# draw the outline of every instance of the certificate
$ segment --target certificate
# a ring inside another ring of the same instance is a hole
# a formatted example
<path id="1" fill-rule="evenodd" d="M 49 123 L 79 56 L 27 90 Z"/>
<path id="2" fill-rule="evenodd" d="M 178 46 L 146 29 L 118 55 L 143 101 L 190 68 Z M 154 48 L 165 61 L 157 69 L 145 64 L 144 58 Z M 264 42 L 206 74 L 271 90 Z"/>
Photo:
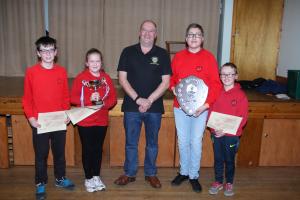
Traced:
<path id="1" fill-rule="evenodd" d="M 66 130 L 66 126 L 65 122 L 67 118 L 65 111 L 58 111 L 56 112 L 39 113 L 38 116 L 38 123 L 42 126 L 39 128 L 37 128 L 37 133 L 40 134 L 48 132 L 50 132 L 62 130 Z"/>
<path id="2" fill-rule="evenodd" d="M 221 113 L 217 112 L 211 112 L 211 114 L 207 123 L 207 126 L 216 130 L 221 130 L 226 133 L 236 135 L 236 133 L 239 127 L 242 120 L 242 117 L 235 116 Z"/>
<path id="3" fill-rule="evenodd" d="M 91 115 L 98 111 L 100 108 L 101 110 L 102 105 L 94 105 L 96 106 L 79 107 L 73 108 L 69 110 L 66 111 L 66 113 L 70 119 L 73 124 L 74 125 L 79 122 Z"/>

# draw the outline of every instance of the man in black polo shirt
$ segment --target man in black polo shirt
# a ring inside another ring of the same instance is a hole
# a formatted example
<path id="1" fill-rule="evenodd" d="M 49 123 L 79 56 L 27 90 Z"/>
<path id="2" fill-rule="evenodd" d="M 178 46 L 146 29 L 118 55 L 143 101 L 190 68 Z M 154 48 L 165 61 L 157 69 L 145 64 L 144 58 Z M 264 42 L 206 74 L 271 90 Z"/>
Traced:
<path id="1" fill-rule="evenodd" d="M 144 121 L 146 137 L 146 148 L 144 164 L 144 168 L 145 180 L 149 182 L 152 187 L 156 188 L 160 188 L 161 184 L 156 175 L 157 173 L 156 160 L 158 152 L 158 133 L 160 128 L 162 115 L 164 111 L 162 96 L 169 86 L 169 82 L 171 73 L 170 60 L 169 56 L 166 50 L 154 45 L 157 34 L 157 28 L 155 23 L 150 20 L 146 20 L 140 25 L 139 38 L 139 43 L 125 48 L 120 57 L 118 68 L 120 85 L 124 88 L 125 94 L 122 109 L 124 113 L 124 124 L 126 137 L 125 152 L 124 175 L 121 175 L 114 183 L 118 185 L 126 185 L 130 182 L 135 181 L 135 177 L 138 169 L 138 143 L 142 124 Z"/>

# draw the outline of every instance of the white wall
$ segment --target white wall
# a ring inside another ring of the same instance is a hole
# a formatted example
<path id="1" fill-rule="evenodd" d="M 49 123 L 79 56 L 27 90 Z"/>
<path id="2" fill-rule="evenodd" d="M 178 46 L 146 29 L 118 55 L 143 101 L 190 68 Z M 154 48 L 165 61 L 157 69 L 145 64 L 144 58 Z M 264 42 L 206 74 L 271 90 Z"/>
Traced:
<path id="1" fill-rule="evenodd" d="M 230 57 L 231 39 L 232 26 L 233 8 L 234 0 L 225 0 L 224 3 L 224 17 L 223 28 L 222 41 L 221 50 L 220 65 L 222 65 L 230 61 Z"/>
<path id="2" fill-rule="evenodd" d="M 287 77 L 287 69 L 293 69 L 300 70 L 300 0 L 285 0 L 285 3 L 283 19 L 282 29 L 280 45 L 279 53 L 279 57 L 277 69 L 277 76 Z"/>

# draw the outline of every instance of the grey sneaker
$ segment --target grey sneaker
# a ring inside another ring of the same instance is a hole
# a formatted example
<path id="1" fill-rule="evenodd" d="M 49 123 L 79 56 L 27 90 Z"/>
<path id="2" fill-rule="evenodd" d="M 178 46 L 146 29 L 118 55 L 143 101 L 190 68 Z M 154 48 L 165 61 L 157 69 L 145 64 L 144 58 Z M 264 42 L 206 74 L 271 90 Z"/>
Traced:
<path id="1" fill-rule="evenodd" d="M 233 196 L 234 195 L 233 188 L 233 184 L 229 183 L 226 183 L 225 188 L 224 195 L 227 196 Z"/>
<path id="2" fill-rule="evenodd" d="M 222 184 L 218 182 L 213 182 L 215 183 L 212 183 L 211 187 L 209 189 L 209 194 L 214 195 L 218 193 L 219 191 L 223 189 L 223 184 Z"/>

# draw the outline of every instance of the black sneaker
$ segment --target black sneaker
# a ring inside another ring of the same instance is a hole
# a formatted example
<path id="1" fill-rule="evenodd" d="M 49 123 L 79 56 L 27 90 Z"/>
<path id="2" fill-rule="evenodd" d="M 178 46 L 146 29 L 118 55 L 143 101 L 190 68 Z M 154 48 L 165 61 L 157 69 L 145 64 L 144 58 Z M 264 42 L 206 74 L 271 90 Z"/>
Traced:
<path id="1" fill-rule="evenodd" d="M 201 185 L 198 180 L 199 179 L 189 179 L 190 184 L 191 183 L 193 191 L 198 193 L 202 191 L 202 189 Z"/>
<path id="2" fill-rule="evenodd" d="M 183 181 L 187 180 L 189 177 L 185 175 L 181 175 L 179 172 L 178 175 L 172 180 L 171 185 L 176 186 L 180 185 Z"/>

